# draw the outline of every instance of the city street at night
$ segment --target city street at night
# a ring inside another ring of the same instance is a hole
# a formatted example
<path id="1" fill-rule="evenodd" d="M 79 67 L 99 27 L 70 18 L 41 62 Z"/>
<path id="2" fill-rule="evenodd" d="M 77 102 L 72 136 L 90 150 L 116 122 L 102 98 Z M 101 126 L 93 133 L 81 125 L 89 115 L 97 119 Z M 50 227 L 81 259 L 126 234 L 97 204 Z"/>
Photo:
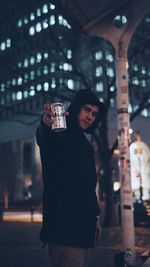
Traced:
<path id="1" fill-rule="evenodd" d="M 41 225 L 41 223 L 37 222 L 30 223 L 24 222 L 0 222 L 0 267 L 51 267 L 50 264 L 48 255 L 47 248 L 43 249 L 41 244 L 38 238 Z M 120 227 L 115 227 L 113 228 L 108 228 L 103 229 L 102 234 L 101 240 L 95 249 L 91 249 L 89 257 L 89 263 L 88 267 L 115 267 L 114 256 L 115 255 L 122 250 L 121 235 L 121 231 Z M 141 253 L 150 250 L 150 242 L 149 244 L 150 237 L 150 233 L 149 228 L 140 227 L 135 229 L 135 235 L 136 249 Z"/>
<path id="2" fill-rule="evenodd" d="M 83 267 L 150 267 L 150 132 L 149 128 L 150 122 L 150 0 L 108 0 L 104 1 L 92 0 L 54 0 L 50 1 L 22 0 L 7 0 L 1 2 L 0 16 L 1 22 L 0 49 L 0 209 L 0 267 L 52 267 L 56 266 Z M 48 252 L 48 244 L 43 244 L 41 240 L 49 243 L 51 261 Z M 77 248 L 90 248 L 83 251 Z"/>

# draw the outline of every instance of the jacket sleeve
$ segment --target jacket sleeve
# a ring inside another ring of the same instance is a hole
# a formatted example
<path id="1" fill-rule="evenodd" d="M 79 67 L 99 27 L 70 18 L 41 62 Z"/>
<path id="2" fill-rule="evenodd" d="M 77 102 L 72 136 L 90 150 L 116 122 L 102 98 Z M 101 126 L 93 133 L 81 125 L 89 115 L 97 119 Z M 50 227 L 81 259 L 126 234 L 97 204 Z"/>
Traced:
<path id="1" fill-rule="evenodd" d="M 53 135 L 54 135 L 50 127 L 45 124 L 42 121 L 41 123 L 37 129 L 36 132 L 36 140 L 38 147 L 39 145 L 40 159 L 41 157 L 42 172 L 43 184 L 47 186 L 49 182 L 48 182 L 50 175 L 50 173 L 53 167 L 53 162 L 52 164 L 53 157 L 53 153 L 52 153 L 54 141 L 53 139 L 54 139 Z"/>
<path id="2" fill-rule="evenodd" d="M 46 143 L 46 141 L 50 136 L 52 133 L 52 132 L 51 128 L 42 122 L 42 121 L 41 119 L 41 123 L 39 127 L 37 128 L 36 133 L 36 141 L 39 146 L 41 146 L 42 141 L 45 140 Z"/>

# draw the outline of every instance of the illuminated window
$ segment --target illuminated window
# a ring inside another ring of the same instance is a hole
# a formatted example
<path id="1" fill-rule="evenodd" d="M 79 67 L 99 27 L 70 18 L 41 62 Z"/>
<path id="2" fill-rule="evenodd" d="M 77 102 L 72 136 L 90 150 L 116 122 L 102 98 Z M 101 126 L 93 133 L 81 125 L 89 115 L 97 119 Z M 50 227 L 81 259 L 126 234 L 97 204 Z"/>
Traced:
<path id="1" fill-rule="evenodd" d="M 56 24 L 55 23 L 55 16 L 53 15 L 51 15 L 49 20 L 49 24 L 52 25 Z"/>
<path id="2" fill-rule="evenodd" d="M 63 66 L 63 70 L 68 71 L 69 69 L 69 64 L 68 63 L 64 63 Z"/>
<path id="3" fill-rule="evenodd" d="M 55 8 L 55 6 L 54 5 L 50 3 L 50 9 L 54 10 Z"/>
<path id="4" fill-rule="evenodd" d="M 104 98 L 100 97 L 99 100 L 102 102 L 104 102 Z"/>
<path id="5" fill-rule="evenodd" d="M 48 73 L 48 66 L 44 66 L 43 73 L 43 74 L 47 75 Z"/>
<path id="6" fill-rule="evenodd" d="M 51 73 L 55 72 L 55 67 L 56 67 L 55 63 L 51 63 L 50 72 L 53 72 Z"/>
<path id="7" fill-rule="evenodd" d="M 137 77 L 133 77 L 132 80 L 132 84 L 137 85 L 139 85 L 139 81 Z"/>
<path id="8" fill-rule="evenodd" d="M 144 66 L 143 68 L 142 66 L 141 71 L 142 74 L 146 74 L 146 70 Z"/>
<path id="9" fill-rule="evenodd" d="M 22 92 L 20 90 L 18 93 L 17 91 L 16 98 L 17 100 L 21 100 L 22 98 Z"/>
<path id="10" fill-rule="evenodd" d="M 42 87 L 41 83 L 40 85 L 39 83 L 37 86 L 37 91 L 41 91 Z"/>
<path id="11" fill-rule="evenodd" d="M 37 62 L 41 62 L 42 57 L 41 53 L 37 53 L 37 60 L 36 58 Z"/>
<path id="12" fill-rule="evenodd" d="M 49 84 L 50 83 L 46 82 L 44 84 L 44 91 L 48 91 L 49 89 Z"/>
<path id="13" fill-rule="evenodd" d="M 48 28 L 48 24 L 47 20 L 44 20 L 42 24 L 43 25 L 43 29 L 47 29 Z"/>
<path id="14" fill-rule="evenodd" d="M 5 89 L 5 84 L 3 82 L 1 85 L 1 91 L 4 91 Z"/>
<path id="15" fill-rule="evenodd" d="M 68 30 L 69 29 L 71 29 L 72 28 L 70 24 L 67 23 Z"/>
<path id="16" fill-rule="evenodd" d="M 64 18 L 63 20 L 63 26 L 66 26 L 64 27 L 68 26 L 68 24 L 66 20 Z"/>
<path id="17" fill-rule="evenodd" d="M 139 108 L 139 105 L 134 105 L 133 108 L 134 112 L 135 111 Z"/>
<path id="18" fill-rule="evenodd" d="M 48 13 L 48 5 L 46 4 L 44 4 L 42 11 L 44 14 Z"/>
<path id="19" fill-rule="evenodd" d="M 32 84 L 30 87 L 31 90 L 35 90 L 35 88 Z"/>
<path id="20" fill-rule="evenodd" d="M 30 19 L 32 22 L 35 18 L 35 17 L 34 13 L 31 13 L 30 15 Z"/>
<path id="21" fill-rule="evenodd" d="M 143 79 L 143 81 L 142 79 L 140 83 L 142 87 L 146 87 L 146 80 Z"/>
<path id="22" fill-rule="evenodd" d="M 62 70 L 63 68 L 62 62 L 59 66 L 59 69 Z"/>
<path id="23" fill-rule="evenodd" d="M 16 79 L 14 77 L 12 80 L 12 84 L 13 86 L 16 85 Z"/>
<path id="24" fill-rule="evenodd" d="M 95 58 L 97 60 L 101 60 L 103 56 L 102 51 L 98 51 L 97 53 L 96 51 Z"/>
<path id="25" fill-rule="evenodd" d="M 17 26 L 20 27 L 22 27 L 22 20 L 20 19 L 19 18 Z"/>
<path id="26" fill-rule="evenodd" d="M 3 52 L 6 48 L 6 46 L 5 42 L 2 42 L 0 46 L 0 48 Z"/>
<path id="27" fill-rule="evenodd" d="M 106 60 L 110 62 L 113 62 L 113 58 L 112 54 L 111 54 L 108 52 L 106 52 Z"/>
<path id="28" fill-rule="evenodd" d="M 134 64 L 132 67 L 134 71 L 138 71 L 138 69 L 139 69 L 137 64 Z"/>
<path id="29" fill-rule="evenodd" d="M 69 25 L 66 19 L 65 19 L 60 15 L 59 14 L 58 20 L 59 24 L 64 26 L 65 27 L 69 28 L 70 29 L 71 29 L 71 25 Z"/>
<path id="30" fill-rule="evenodd" d="M 33 65 L 35 64 L 35 58 L 32 56 L 30 59 L 30 64 Z"/>
<path id="31" fill-rule="evenodd" d="M 104 90 L 103 86 L 104 87 L 102 82 L 100 82 L 96 84 L 96 88 L 97 92 L 103 92 L 103 88 Z"/>
<path id="32" fill-rule="evenodd" d="M 20 62 L 18 62 L 17 66 L 19 67 L 17 68 L 22 68 L 22 63 Z"/>
<path id="33" fill-rule="evenodd" d="M 72 52 L 69 48 L 67 51 L 67 58 L 70 59 L 72 58 Z"/>
<path id="34" fill-rule="evenodd" d="M 28 24 L 28 20 L 26 16 L 24 19 L 24 24 Z"/>
<path id="35" fill-rule="evenodd" d="M 25 73 L 24 75 L 24 79 L 27 80 L 28 80 L 28 76 L 29 78 L 28 73 Z"/>
<path id="36" fill-rule="evenodd" d="M 27 68 L 29 64 L 28 59 L 25 59 L 24 62 L 24 67 Z"/>
<path id="37" fill-rule="evenodd" d="M 53 88 L 57 87 L 56 86 L 56 80 L 53 78 L 52 77 L 51 86 Z"/>
<path id="38" fill-rule="evenodd" d="M 23 93 L 24 98 L 27 98 L 28 96 L 28 91 L 25 90 Z"/>
<path id="39" fill-rule="evenodd" d="M 12 93 L 12 101 L 15 101 L 16 99 L 16 93 Z"/>
<path id="40" fill-rule="evenodd" d="M 7 39 L 6 42 L 6 47 L 9 48 L 11 47 L 11 39 Z"/>
<path id="41" fill-rule="evenodd" d="M 114 70 L 111 68 L 107 68 L 107 75 L 110 77 L 114 77 Z"/>
<path id="42" fill-rule="evenodd" d="M 36 32 L 40 32 L 42 30 L 41 23 L 39 22 L 37 23 L 35 29 L 36 27 Z"/>
<path id="43" fill-rule="evenodd" d="M 68 88 L 70 89 L 74 89 L 74 81 L 71 79 L 69 79 L 67 83 Z"/>
<path id="44" fill-rule="evenodd" d="M 48 53 L 46 51 L 44 54 L 44 58 L 47 59 L 48 59 Z"/>
<path id="45" fill-rule="evenodd" d="M 96 77 L 98 77 L 102 75 L 103 71 L 103 70 L 101 66 L 100 66 L 96 68 Z"/>
<path id="46" fill-rule="evenodd" d="M 33 69 L 30 73 L 30 80 L 33 80 L 35 77 L 35 71 Z"/>
<path id="47" fill-rule="evenodd" d="M 37 16 L 41 16 L 41 10 L 42 9 L 38 8 L 36 14 L 37 12 Z"/>
<path id="48" fill-rule="evenodd" d="M 128 107 L 128 112 L 131 113 L 132 113 L 133 109 L 132 110 L 132 105 L 130 103 Z"/>
<path id="49" fill-rule="evenodd" d="M 113 86 L 111 86 L 110 89 L 111 92 L 114 92 L 115 91 L 115 87 Z"/>
<path id="50" fill-rule="evenodd" d="M 146 23 L 150 23 L 150 17 L 146 17 L 145 20 Z"/>
<path id="51" fill-rule="evenodd" d="M 144 109 L 141 113 L 144 117 L 148 117 L 149 115 L 149 113 L 147 109 Z"/>
<path id="52" fill-rule="evenodd" d="M 23 80 L 22 81 L 22 77 L 19 77 L 17 81 L 17 84 L 20 85 L 21 85 Z"/>
<path id="53" fill-rule="evenodd" d="M 59 24 L 62 25 L 63 23 L 63 18 L 60 14 L 58 17 Z"/>
<path id="54" fill-rule="evenodd" d="M 72 69 L 72 65 L 68 64 L 68 70 L 71 71 L 72 71 L 73 67 Z"/>
<path id="55" fill-rule="evenodd" d="M 30 96 L 34 96 L 35 94 L 35 90 L 31 90 L 29 93 Z"/>
<path id="56" fill-rule="evenodd" d="M 35 30 L 34 26 L 33 26 L 29 28 L 29 33 L 32 37 L 35 33 Z"/>

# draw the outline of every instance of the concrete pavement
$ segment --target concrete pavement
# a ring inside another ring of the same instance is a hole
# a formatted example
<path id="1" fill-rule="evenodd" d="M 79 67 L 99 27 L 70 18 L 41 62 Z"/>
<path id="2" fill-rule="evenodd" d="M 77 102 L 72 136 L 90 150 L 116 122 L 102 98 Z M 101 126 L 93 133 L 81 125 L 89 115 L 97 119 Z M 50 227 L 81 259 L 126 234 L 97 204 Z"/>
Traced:
<path id="1" fill-rule="evenodd" d="M 47 248 L 43 249 L 41 244 L 38 239 L 41 223 L 33 222 L 0 222 L 0 267 L 51 267 L 50 264 L 48 255 Z M 103 229 L 101 239 L 99 243 L 95 248 L 90 250 L 89 257 L 89 267 L 111 267 L 115 266 L 113 258 L 116 253 L 122 250 L 121 233 L 120 227 L 115 227 L 113 228 Z M 150 228 L 144 228 L 135 228 L 136 249 L 141 253 L 146 250 L 150 250 Z"/>

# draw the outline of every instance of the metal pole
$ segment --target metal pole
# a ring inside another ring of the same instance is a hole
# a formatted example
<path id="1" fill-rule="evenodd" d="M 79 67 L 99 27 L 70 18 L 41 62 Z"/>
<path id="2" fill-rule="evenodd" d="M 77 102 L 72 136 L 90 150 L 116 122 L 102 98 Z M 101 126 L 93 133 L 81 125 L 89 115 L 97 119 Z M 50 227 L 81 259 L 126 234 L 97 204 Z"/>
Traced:
<path id="1" fill-rule="evenodd" d="M 134 248 L 135 242 L 134 230 L 133 209 L 133 202 L 131 184 L 130 162 L 130 158 L 129 147 L 130 141 L 129 130 L 130 126 L 128 108 L 129 101 L 128 98 L 128 82 L 127 65 L 128 63 L 126 55 L 118 53 L 117 58 L 116 64 L 117 64 L 116 68 L 117 82 L 117 94 L 118 116 L 118 141 L 120 153 L 119 165 L 120 169 L 120 173 L 121 195 L 121 215 L 123 242 L 123 246 L 126 250 L 126 248 Z"/>

